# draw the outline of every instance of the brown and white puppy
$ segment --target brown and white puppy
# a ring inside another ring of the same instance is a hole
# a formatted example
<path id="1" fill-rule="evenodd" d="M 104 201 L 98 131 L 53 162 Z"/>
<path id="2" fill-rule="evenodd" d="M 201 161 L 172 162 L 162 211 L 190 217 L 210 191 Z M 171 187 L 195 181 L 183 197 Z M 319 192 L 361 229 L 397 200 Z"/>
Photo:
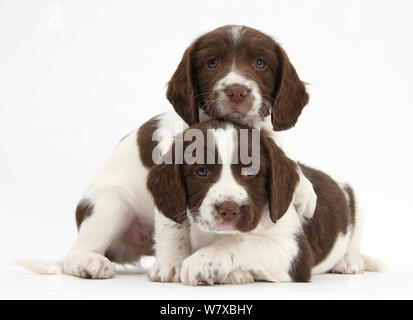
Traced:
<path id="1" fill-rule="evenodd" d="M 46 273 L 61 270 L 65 273 L 81 277 L 96 278 L 110 278 L 114 273 L 113 262 L 123 263 L 138 261 L 141 255 L 153 255 L 154 202 L 146 186 L 147 173 L 154 163 L 154 158 L 158 158 L 168 151 L 175 135 L 180 133 L 190 125 L 213 118 L 248 124 L 259 129 L 284 130 L 294 126 L 308 99 L 304 84 L 299 78 L 283 49 L 268 36 L 254 29 L 242 26 L 225 26 L 201 36 L 186 50 L 178 67 L 169 82 L 167 96 L 175 110 L 158 115 L 124 138 L 114 151 L 105 165 L 98 173 L 86 190 L 76 209 L 76 222 L 79 229 L 79 235 L 73 247 L 63 261 L 46 263 L 42 261 L 25 260 L 20 262 L 29 268 Z M 312 214 L 315 205 L 316 197 L 311 185 L 302 174 L 295 198 L 301 212 Z"/>
<path id="2" fill-rule="evenodd" d="M 261 127 L 263 123 L 270 122 L 276 131 L 288 129 L 294 126 L 302 110 L 309 100 L 304 84 L 299 78 L 294 68 L 281 46 L 268 36 L 254 29 L 242 26 L 224 26 L 202 36 L 198 39 L 186 50 L 180 63 L 169 84 L 167 96 L 178 114 L 190 125 L 197 123 L 204 116 L 247 124 L 257 128 Z"/>
<path id="3" fill-rule="evenodd" d="M 197 161 L 156 165 L 149 172 L 148 187 L 153 196 L 157 210 L 155 216 L 156 263 L 149 275 L 151 281 L 180 281 L 188 285 L 223 283 L 245 283 L 261 280 L 276 282 L 295 281 L 308 282 L 312 274 L 328 272 L 355 273 L 380 270 L 379 263 L 360 254 L 359 249 L 361 230 L 361 218 L 352 188 L 346 183 L 340 184 L 324 173 L 296 163 L 287 157 L 264 129 L 259 134 L 259 148 L 255 155 L 259 164 L 257 170 L 245 170 L 250 164 L 232 160 L 241 159 L 242 146 L 247 144 L 250 155 L 253 129 L 224 122 L 213 121 L 200 124 L 187 130 L 200 129 L 204 147 L 209 144 L 211 150 L 203 150 Z M 297 211 L 293 201 L 301 170 L 312 183 L 318 198 L 314 217 L 305 217 Z M 175 143 L 170 151 L 174 157 L 192 144 L 193 140 L 183 142 L 182 149 Z M 243 140 L 241 130 L 248 130 Z M 211 153 L 214 161 L 206 159 Z"/>

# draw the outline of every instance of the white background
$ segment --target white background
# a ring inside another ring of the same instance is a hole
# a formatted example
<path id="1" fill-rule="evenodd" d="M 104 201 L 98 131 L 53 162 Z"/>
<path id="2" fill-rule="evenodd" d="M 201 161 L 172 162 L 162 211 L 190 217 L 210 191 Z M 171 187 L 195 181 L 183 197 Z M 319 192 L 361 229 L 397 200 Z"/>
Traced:
<path id="1" fill-rule="evenodd" d="M 0 264 L 5 268 L 0 284 L 0 297 L 52 297 L 201 298 L 205 297 L 250 298 L 334 298 L 413 297 L 411 236 L 413 224 L 412 199 L 412 92 L 413 86 L 412 1 L 222 1 L 39 1 L 0 0 Z M 302 162 L 327 171 L 340 173 L 352 181 L 362 202 L 366 222 L 362 249 L 365 253 L 382 259 L 391 268 L 388 275 L 338 276 L 328 275 L 314 278 L 311 284 L 258 284 L 250 286 L 189 289 L 182 286 L 147 283 L 145 275 L 121 274 L 112 280 L 95 282 L 63 276 L 39 276 L 6 266 L 11 257 L 62 258 L 76 238 L 74 209 L 83 189 L 122 137 L 154 115 L 171 108 L 165 97 L 166 85 L 187 46 L 202 33 L 226 24 L 242 24 L 257 28 L 275 37 L 284 47 L 302 79 L 308 83 L 311 100 L 294 128 L 283 134 L 286 149 Z"/>

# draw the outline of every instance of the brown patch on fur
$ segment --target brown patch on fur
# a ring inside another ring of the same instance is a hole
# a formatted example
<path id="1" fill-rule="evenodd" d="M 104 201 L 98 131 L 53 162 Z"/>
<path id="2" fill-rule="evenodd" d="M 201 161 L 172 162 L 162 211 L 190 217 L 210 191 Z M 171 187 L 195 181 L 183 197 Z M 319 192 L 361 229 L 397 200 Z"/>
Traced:
<path id="1" fill-rule="evenodd" d="M 154 132 L 158 129 L 159 121 L 156 116 L 143 124 L 139 129 L 137 135 L 137 142 L 140 158 L 142 162 L 145 167 L 150 168 L 154 165 L 152 158 L 152 152 L 158 143 L 157 141 L 153 141 L 152 136 Z"/>
<path id="2" fill-rule="evenodd" d="M 173 106 L 175 110 L 188 125 L 192 125 L 199 122 L 198 106 L 195 102 L 195 97 L 197 94 L 197 85 L 195 81 L 195 73 L 192 64 L 192 56 L 194 48 L 194 44 L 192 44 L 185 52 L 177 68 L 169 82 L 166 96 L 167 98 Z"/>
<path id="3" fill-rule="evenodd" d="M 295 282 L 309 282 L 311 276 L 312 268 L 314 264 L 313 259 L 314 261 L 313 253 L 310 245 L 305 235 L 301 233 L 296 239 L 299 247 L 299 251 L 296 257 L 291 265 L 289 272 L 291 279 Z"/>
<path id="4" fill-rule="evenodd" d="M 302 164 L 300 164 L 303 173 L 310 181 L 313 185 L 314 190 L 317 195 L 317 203 L 314 216 L 303 224 L 303 232 L 297 238 L 299 246 L 299 253 L 291 265 L 289 274 L 294 281 L 305 282 L 310 280 L 312 268 L 321 262 L 327 257 L 334 245 L 340 232 L 346 233 L 348 226 L 354 223 L 353 213 L 354 209 L 354 201 L 347 202 L 344 192 L 336 182 L 326 174 L 318 170 L 310 168 Z M 350 199 L 354 198 L 349 195 Z"/>
<path id="5" fill-rule="evenodd" d="M 313 218 L 303 226 L 304 232 L 311 246 L 314 256 L 314 266 L 325 259 L 333 247 L 339 233 L 346 233 L 348 226 L 352 223 L 350 206 L 340 186 L 328 175 L 318 170 L 310 168 L 304 165 L 300 164 L 303 173 L 310 181 L 313 185 L 314 190 L 317 195 L 317 204 Z"/>
<path id="6" fill-rule="evenodd" d="M 350 210 L 351 216 L 351 224 L 353 224 L 354 226 L 355 221 L 356 203 L 356 202 L 353 189 L 352 188 L 350 185 L 346 184 L 344 187 L 344 192 L 346 192 L 348 196 Z"/>
<path id="7" fill-rule="evenodd" d="M 309 97 L 306 91 L 305 84 L 300 80 L 294 67 L 290 62 L 286 53 L 278 44 L 276 47 L 280 61 L 280 68 L 278 71 L 278 81 L 276 89 L 276 95 L 274 100 L 273 121 L 274 130 L 279 131 L 286 130 L 294 126 L 303 109 L 308 103 Z"/>
<path id="8" fill-rule="evenodd" d="M 178 223 L 183 223 L 186 219 L 186 191 L 182 179 L 182 169 L 180 164 L 168 164 L 162 163 L 151 168 L 148 175 L 147 182 L 147 187 L 153 197 L 156 206 L 165 216 Z M 172 154 L 173 163 L 175 163 L 175 145 L 173 145 L 170 151 Z"/>
<path id="9" fill-rule="evenodd" d="M 199 120 L 198 109 L 202 108 L 212 118 L 232 121 L 237 118 L 230 108 L 224 113 L 216 104 L 217 93 L 213 89 L 216 83 L 224 77 L 231 69 L 234 64 L 238 72 L 245 77 L 256 82 L 264 101 L 256 116 L 263 118 L 273 112 L 273 125 L 275 130 L 285 130 L 294 126 L 302 110 L 307 103 L 309 98 L 304 84 L 299 78 L 294 68 L 290 62 L 284 50 L 272 38 L 257 30 L 247 27 L 242 27 L 242 33 L 238 41 L 233 40 L 231 32 L 232 26 L 225 26 L 207 33 L 195 40 L 185 52 L 179 65 L 168 84 L 167 97 L 177 113 L 190 125 L 196 124 Z M 217 59 L 220 64 L 215 68 L 209 68 L 207 64 L 211 58 Z M 255 62 L 257 58 L 263 59 L 265 66 L 262 68 L 255 68 Z M 251 107 L 251 99 L 247 99 L 246 104 L 242 108 L 245 114 Z"/>
<path id="10" fill-rule="evenodd" d="M 262 137 L 261 144 L 265 149 L 266 153 L 270 159 L 269 166 L 271 173 L 268 180 L 270 193 L 269 196 L 269 206 L 271 219 L 274 223 L 285 214 L 292 200 L 296 186 L 299 180 L 298 174 L 296 170 L 296 163 L 287 157 L 283 151 L 276 145 L 271 137 L 264 134 Z"/>
<path id="11" fill-rule="evenodd" d="M 82 222 L 87 218 L 92 215 L 94 207 L 92 203 L 89 201 L 84 199 L 79 202 L 76 208 L 75 215 L 77 228 L 79 229 Z"/>

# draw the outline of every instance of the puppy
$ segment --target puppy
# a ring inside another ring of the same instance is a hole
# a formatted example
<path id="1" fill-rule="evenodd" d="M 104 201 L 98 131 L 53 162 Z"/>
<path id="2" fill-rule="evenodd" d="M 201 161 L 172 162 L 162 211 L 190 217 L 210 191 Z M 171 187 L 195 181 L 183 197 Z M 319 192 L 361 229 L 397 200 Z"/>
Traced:
<path id="1" fill-rule="evenodd" d="M 147 184 L 156 205 L 155 228 L 156 262 L 149 274 L 149 280 L 162 282 L 175 281 L 190 285 L 223 283 L 238 284 L 261 280 L 275 282 L 308 282 L 312 275 L 331 271 L 342 273 L 357 273 L 383 270 L 379 261 L 360 255 L 361 225 L 361 215 L 351 186 L 347 183 L 337 182 L 325 173 L 294 162 L 279 148 L 266 130 L 258 132 L 258 149 L 253 150 L 253 129 L 244 126 L 210 120 L 185 131 L 196 129 L 202 134 L 192 135 L 203 141 L 196 151 L 191 145 L 194 140 L 184 139 L 180 146 L 175 141 L 168 155 L 175 162 L 156 165 L 150 170 Z M 301 172 L 310 180 L 318 197 L 314 214 L 304 214 L 298 211 L 294 200 Z M 180 153 L 189 148 L 189 153 L 198 152 L 196 161 L 176 163 Z M 255 166 L 240 162 L 243 148 L 250 157 Z"/>
<path id="2" fill-rule="evenodd" d="M 257 30 L 242 26 L 224 26 L 201 36 L 186 50 L 168 85 L 167 97 L 175 110 L 156 116 L 131 133 L 120 142 L 107 162 L 87 188 L 76 209 L 76 221 L 79 232 L 78 238 L 67 256 L 61 261 L 22 260 L 18 262 L 33 270 L 49 274 L 59 270 L 67 274 L 88 278 L 109 278 L 114 275 L 114 266 L 112 262 L 123 263 L 137 262 L 142 255 L 153 255 L 154 202 L 146 186 L 147 175 L 155 160 L 160 158 L 169 150 L 175 136 L 192 125 L 212 118 L 247 124 L 259 129 L 284 130 L 294 126 L 302 110 L 309 100 L 306 89 L 284 51 L 273 39 Z M 299 186 L 296 190 L 296 204 L 300 211 L 311 214 L 314 209 L 316 197 L 310 182 L 299 172 Z M 275 131 L 272 138 L 277 139 Z"/>

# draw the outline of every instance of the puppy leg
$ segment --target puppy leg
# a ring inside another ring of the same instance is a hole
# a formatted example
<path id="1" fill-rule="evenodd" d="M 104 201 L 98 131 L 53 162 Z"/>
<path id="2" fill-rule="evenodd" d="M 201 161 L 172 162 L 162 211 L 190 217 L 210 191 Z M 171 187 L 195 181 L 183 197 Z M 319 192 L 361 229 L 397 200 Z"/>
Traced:
<path id="1" fill-rule="evenodd" d="M 359 274 L 365 271 L 381 272 L 386 270 L 385 265 L 378 260 L 365 256 L 360 253 L 361 240 L 364 220 L 362 211 L 356 199 L 353 188 L 346 182 L 335 177 L 336 181 L 338 180 L 341 187 L 349 200 L 350 206 L 354 208 L 354 222 L 352 236 L 348 249 L 345 255 L 333 268 L 331 272 L 335 273 L 352 274 Z"/>
<path id="2" fill-rule="evenodd" d="M 149 272 L 148 277 L 150 281 L 167 282 L 179 282 L 180 274 L 182 263 L 191 253 L 189 230 L 187 223 L 179 224 L 166 217 L 155 208 L 155 242 L 156 262 Z"/>
<path id="3" fill-rule="evenodd" d="M 63 262 L 63 269 L 64 273 L 85 278 L 102 279 L 111 278 L 114 274 L 114 264 L 103 255 L 112 243 L 128 226 L 131 220 L 130 210 L 127 202 L 123 200 L 119 193 L 114 190 L 108 191 L 96 192 L 87 199 L 93 208 L 91 214 L 81 223 L 77 240 L 67 256 Z"/>

